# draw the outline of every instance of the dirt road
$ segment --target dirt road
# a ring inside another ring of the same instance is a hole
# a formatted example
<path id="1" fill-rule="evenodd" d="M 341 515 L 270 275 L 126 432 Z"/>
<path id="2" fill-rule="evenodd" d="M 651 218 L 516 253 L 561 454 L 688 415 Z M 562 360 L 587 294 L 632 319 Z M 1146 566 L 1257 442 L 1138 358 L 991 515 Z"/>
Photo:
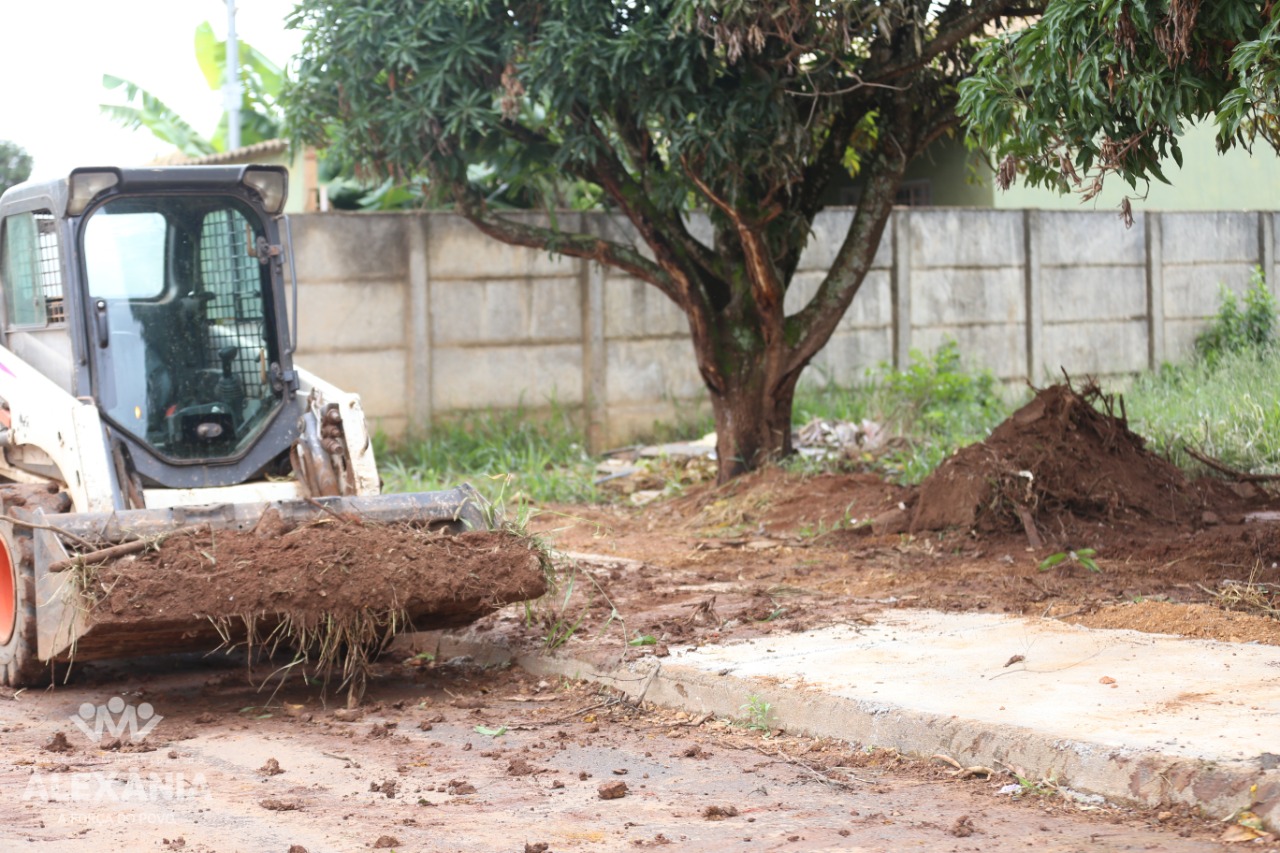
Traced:
<path id="1" fill-rule="evenodd" d="M 0 849 L 46 851 L 161 850 L 224 851 L 606 851 L 664 847 L 673 850 L 978 850 L 1035 848 L 1039 851 L 1214 850 L 1219 826 L 1179 816 L 1082 805 L 1050 792 L 1000 793 L 1010 777 L 958 779 L 945 764 L 910 760 L 891 752 L 752 729 L 749 707 L 740 722 L 692 718 L 659 709 L 636 708 L 581 684 L 540 682 L 516 670 L 483 670 L 464 661 L 381 664 L 360 713 L 324 707 L 321 689 L 295 676 L 279 692 L 248 686 L 244 664 L 184 658 L 85 667 L 71 684 L 42 692 L 0 693 Z"/>

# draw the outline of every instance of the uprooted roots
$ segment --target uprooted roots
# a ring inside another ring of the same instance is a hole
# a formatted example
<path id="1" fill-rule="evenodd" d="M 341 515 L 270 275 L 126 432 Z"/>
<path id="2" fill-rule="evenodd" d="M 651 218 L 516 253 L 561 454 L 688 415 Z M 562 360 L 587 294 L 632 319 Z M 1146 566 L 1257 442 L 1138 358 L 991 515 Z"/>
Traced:
<path id="1" fill-rule="evenodd" d="M 337 691 L 347 689 L 347 707 L 355 707 L 364 695 L 372 662 L 390 643 L 396 634 L 411 623 L 405 610 L 381 611 L 366 609 L 340 615 L 326 614 L 317 621 L 301 619 L 285 614 L 273 619 L 274 624 L 267 629 L 261 616 L 247 614 L 235 619 L 228 617 L 208 617 L 228 650 L 244 643 L 252 658 L 255 648 L 274 658 L 282 648 L 293 652 L 293 660 L 271 673 L 286 676 L 296 668 L 309 669 L 320 674 L 325 692 L 334 687 L 334 677 L 338 676 Z"/>

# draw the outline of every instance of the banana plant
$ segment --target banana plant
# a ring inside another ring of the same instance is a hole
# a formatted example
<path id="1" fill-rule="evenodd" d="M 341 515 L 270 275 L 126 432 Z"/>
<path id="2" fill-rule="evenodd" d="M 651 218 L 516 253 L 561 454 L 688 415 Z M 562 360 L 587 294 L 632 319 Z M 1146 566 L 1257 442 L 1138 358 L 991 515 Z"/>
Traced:
<path id="1" fill-rule="evenodd" d="M 103 84 L 106 89 L 123 91 L 125 104 L 104 104 L 99 107 L 104 114 L 128 130 L 146 129 L 159 139 L 174 146 L 187 156 L 198 157 L 226 150 L 228 117 L 225 112 L 211 137 L 201 134 L 184 118 L 152 93 L 137 84 L 114 75 L 103 74 Z M 248 145 L 279 137 L 283 116 L 278 100 L 284 78 L 282 69 L 263 54 L 241 40 L 238 45 L 241 95 L 241 144 Z M 222 86 L 226 67 L 227 41 L 216 38 L 209 21 L 197 26 L 195 34 L 195 59 L 211 90 L 218 91 Z"/>

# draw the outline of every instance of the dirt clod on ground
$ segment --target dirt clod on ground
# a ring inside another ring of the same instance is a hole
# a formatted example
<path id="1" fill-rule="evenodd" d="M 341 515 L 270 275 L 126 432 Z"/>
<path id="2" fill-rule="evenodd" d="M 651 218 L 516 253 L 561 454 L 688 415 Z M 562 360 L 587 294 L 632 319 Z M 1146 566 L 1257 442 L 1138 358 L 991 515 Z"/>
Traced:
<path id="1" fill-rule="evenodd" d="M 619 799 L 625 797 L 628 791 L 628 787 L 626 783 L 622 781 L 612 781 L 600 785 L 598 789 L 598 795 L 600 799 L 605 800 Z"/>
<path id="2" fill-rule="evenodd" d="M 288 800 L 272 798 L 262 800 L 259 804 L 262 808 L 272 811 L 292 811 L 301 809 L 301 804 L 296 800 Z"/>
<path id="3" fill-rule="evenodd" d="M 740 811 L 733 805 L 726 806 L 712 805 L 705 808 L 702 814 L 705 819 L 716 821 L 738 816 Z"/>
<path id="4" fill-rule="evenodd" d="M 911 522 L 912 531 L 937 530 L 953 527 L 989 532 L 1025 530 L 1034 547 L 1063 534 L 1082 520 L 1112 524 L 1151 519 L 1176 523 L 1202 515 L 1203 493 L 1172 464 L 1146 449 L 1144 439 L 1131 431 L 1114 398 L 1089 381 L 1079 393 L 1069 385 L 1053 385 L 1038 392 L 1034 398 L 994 430 L 987 440 L 961 449 L 922 482 Z"/>
<path id="5" fill-rule="evenodd" d="M 500 531 L 471 532 L 454 536 L 431 533 L 406 524 L 376 524 L 362 521 L 325 519 L 278 535 L 262 535 L 263 525 L 255 532 L 215 531 L 166 539 L 157 549 L 87 569 L 87 593 L 93 603 L 89 619 L 96 624 L 141 623 L 184 618 L 236 619 L 284 614 L 304 628 L 347 614 L 378 612 L 405 614 L 418 629 L 455 627 L 469 623 L 507 603 L 538 597 L 546 590 L 540 554 L 523 538 Z"/>
<path id="6" fill-rule="evenodd" d="M 63 732 L 56 732 L 49 741 L 41 747 L 46 751 L 57 753 L 68 753 L 73 751 L 65 733 Z"/>
<path id="7" fill-rule="evenodd" d="M 508 776 L 526 776 L 535 774 L 538 770 L 526 760 L 518 757 L 509 762 L 506 772 Z"/>

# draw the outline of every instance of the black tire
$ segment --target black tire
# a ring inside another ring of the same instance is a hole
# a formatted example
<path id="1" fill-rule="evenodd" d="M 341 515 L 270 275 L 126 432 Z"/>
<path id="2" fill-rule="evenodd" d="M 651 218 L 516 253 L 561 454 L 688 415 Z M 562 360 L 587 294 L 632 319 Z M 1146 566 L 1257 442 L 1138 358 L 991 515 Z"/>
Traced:
<path id="1" fill-rule="evenodd" d="M 25 687 L 49 683 L 51 670 L 40 661 L 37 655 L 36 589 L 31 535 L 29 530 L 4 522 L 0 526 L 0 638 L 5 640 L 0 646 L 0 686 Z"/>

